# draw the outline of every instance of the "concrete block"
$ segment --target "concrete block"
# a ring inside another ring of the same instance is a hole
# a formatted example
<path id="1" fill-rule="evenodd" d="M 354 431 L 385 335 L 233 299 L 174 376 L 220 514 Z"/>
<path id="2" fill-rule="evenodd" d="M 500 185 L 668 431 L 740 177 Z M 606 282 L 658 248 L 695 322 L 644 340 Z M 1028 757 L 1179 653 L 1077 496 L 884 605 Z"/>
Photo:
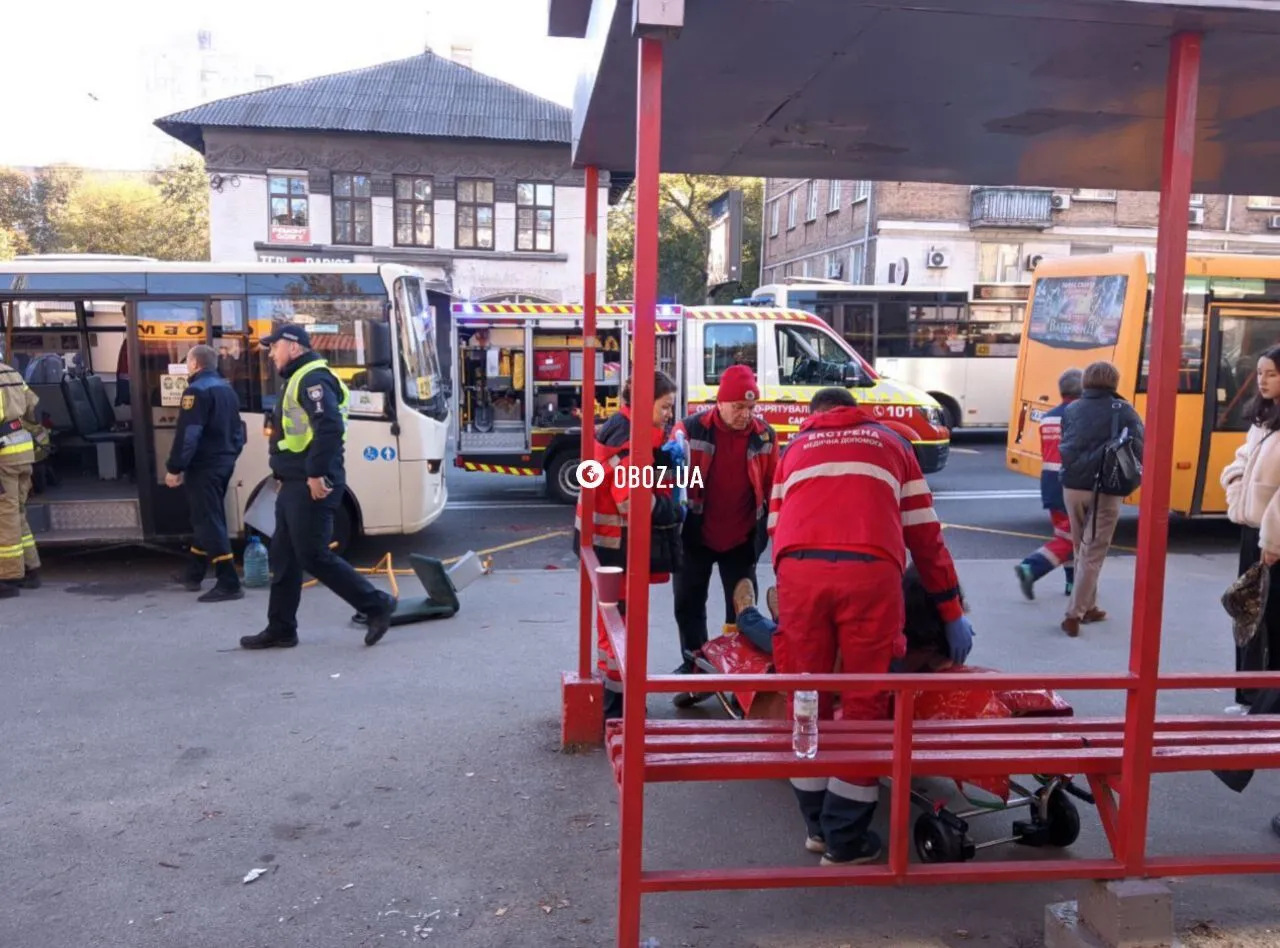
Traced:
<path id="1" fill-rule="evenodd" d="M 564 752 L 579 752 L 600 747 L 603 741 L 604 723 L 603 710 L 604 690 L 602 680 L 594 676 L 584 679 L 571 672 L 563 672 L 561 678 L 562 709 L 561 728 L 561 747 Z"/>
<path id="2" fill-rule="evenodd" d="M 1079 916 L 1082 923 L 1100 938 L 1106 948 L 1170 948 L 1174 940 L 1174 918 L 1172 892 L 1167 886 L 1157 881 L 1138 880 L 1087 883 L 1079 902 Z"/>

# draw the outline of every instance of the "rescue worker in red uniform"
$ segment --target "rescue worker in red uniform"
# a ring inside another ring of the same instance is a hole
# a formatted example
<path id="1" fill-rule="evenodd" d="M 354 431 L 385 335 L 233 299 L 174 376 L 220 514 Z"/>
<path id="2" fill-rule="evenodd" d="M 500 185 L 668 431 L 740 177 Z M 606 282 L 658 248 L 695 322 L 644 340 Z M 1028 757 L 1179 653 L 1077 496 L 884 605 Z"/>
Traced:
<path id="1" fill-rule="evenodd" d="M 775 666 L 780 674 L 831 673 L 839 652 L 843 673 L 888 674 L 892 660 L 905 654 L 903 578 L 908 551 L 942 620 L 953 659 L 961 662 L 971 648 L 973 631 L 964 613 L 956 570 L 944 542 L 929 488 L 908 442 L 858 407 L 847 389 L 827 388 L 813 397 L 810 414 L 781 457 L 768 520 L 778 584 L 780 630 L 774 641 Z M 872 862 L 881 852 L 881 841 L 869 828 L 878 798 L 878 780 L 799 778 L 791 780 L 807 828 L 806 850 L 823 853 L 823 866 Z M 878 720 L 887 716 L 888 700 L 884 693 L 842 692 L 841 712 L 845 720 Z M 820 717 L 832 718 L 833 695 L 820 694 Z"/>
<path id="2" fill-rule="evenodd" d="M 761 394 L 752 368 L 739 364 L 726 369 L 720 379 L 715 406 L 685 418 L 674 431 L 683 431 L 687 440 L 690 470 L 700 472 L 696 480 L 691 476 L 687 491 L 688 509 L 682 531 L 682 569 L 674 578 L 674 610 L 679 631 L 682 659 L 674 674 L 693 673 L 691 656 L 708 642 L 707 603 L 713 567 L 718 569 L 724 602 L 724 632 L 735 628 L 734 588 L 745 578 L 756 588 L 756 564 L 768 541 L 766 525 L 778 455 L 776 434 L 769 425 L 752 414 Z M 680 693 L 672 698 L 677 707 L 689 707 L 710 696 L 705 693 Z"/>
<path id="3" fill-rule="evenodd" d="M 595 459 L 604 465 L 605 479 L 595 490 L 595 507 L 593 517 L 592 548 L 601 566 L 627 567 L 627 518 L 630 507 L 630 488 L 625 469 L 634 466 L 629 458 L 633 407 L 631 403 L 631 385 L 628 381 L 622 392 L 623 407 L 597 430 Z M 656 372 L 654 384 L 654 401 L 647 420 L 653 425 L 654 465 L 666 472 L 652 492 L 651 521 L 650 583 L 664 584 L 680 565 L 679 531 L 680 513 L 674 498 L 674 474 L 670 473 L 661 450 L 673 415 L 677 388 L 675 382 L 663 372 Z M 604 715 L 606 719 L 622 717 L 623 708 L 621 675 L 602 620 L 597 615 L 597 666 L 604 681 L 605 692 Z M 580 494 L 575 520 L 575 550 L 579 545 L 582 520 L 582 499 Z M 625 616 L 625 601 L 619 600 L 619 608 Z"/>
<path id="4" fill-rule="evenodd" d="M 1060 449 L 1063 417 L 1067 405 L 1077 400 L 1082 394 L 1082 370 L 1072 367 L 1059 377 L 1060 404 L 1045 414 L 1041 420 L 1039 431 L 1042 460 L 1040 482 L 1042 506 L 1049 511 L 1054 537 L 1017 565 L 1016 571 L 1021 591 L 1028 600 L 1034 600 L 1034 584 L 1059 566 L 1064 568 L 1066 595 L 1072 594 L 1074 577 L 1074 553 L 1070 520 L 1067 512 L 1061 479 L 1062 462 Z"/>

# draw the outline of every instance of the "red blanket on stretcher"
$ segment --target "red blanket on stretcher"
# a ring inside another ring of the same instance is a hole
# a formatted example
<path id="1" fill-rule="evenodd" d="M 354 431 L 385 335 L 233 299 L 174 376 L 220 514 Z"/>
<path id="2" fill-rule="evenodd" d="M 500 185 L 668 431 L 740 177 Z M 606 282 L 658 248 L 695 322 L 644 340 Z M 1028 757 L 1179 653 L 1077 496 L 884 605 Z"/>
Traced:
<path id="1" fill-rule="evenodd" d="M 915 704 L 915 720 L 965 720 L 1052 716 L 1072 716 L 1072 706 L 1055 692 L 1048 689 L 1001 691 L 977 687 L 964 690 L 924 692 L 918 695 Z M 768 674 L 774 671 L 772 660 L 741 635 L 725 635 L 708 642 L 701 651 L 703 657 L 724 675 Z M 1009 778 L 967 778 L 957 774 L 951 778 L 958 784 L 969 784 L 1003 799 L 1009 798 Z M 996 670 L 975 666 L 947 665 L 939 668 L 935 663 L 934 670 L 954 674 L 990 674 Z M 764 695 L 748 692 L 735 692 L 735 696 L 746 714 L 751 715 L 751 710 Z M 753 716 L 775 716 L 779 707 L 786 708 L 781 702 L 767 702 L 767 708 L 757 707 L 765 713 Z"/>

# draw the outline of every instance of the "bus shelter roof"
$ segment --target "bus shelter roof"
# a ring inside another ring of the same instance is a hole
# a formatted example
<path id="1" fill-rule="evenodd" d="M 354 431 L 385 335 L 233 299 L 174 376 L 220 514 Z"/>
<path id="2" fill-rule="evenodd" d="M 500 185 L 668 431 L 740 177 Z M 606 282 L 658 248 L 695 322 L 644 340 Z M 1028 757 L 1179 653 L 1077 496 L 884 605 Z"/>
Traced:
<path id="1" fill-rule="evenodd" d="M 736 175 L 1158 190 L 1169 39 L 1179 29 L 1205 33 L 1196 132 L 1194 191 L 1274 194 L 1280 150 L 1280 4 L 1270 0 L 936 0 L 686 0 L 684 28 L 665 51 L 661 165 L 665 171 Z M 549 33 L 587 38 L 586 64 L 578 82 L 573 123 L 574 164 L 624 169 L 634 168 L 637 46 L 631 34 L 632 0 L 549 0 Z"/>

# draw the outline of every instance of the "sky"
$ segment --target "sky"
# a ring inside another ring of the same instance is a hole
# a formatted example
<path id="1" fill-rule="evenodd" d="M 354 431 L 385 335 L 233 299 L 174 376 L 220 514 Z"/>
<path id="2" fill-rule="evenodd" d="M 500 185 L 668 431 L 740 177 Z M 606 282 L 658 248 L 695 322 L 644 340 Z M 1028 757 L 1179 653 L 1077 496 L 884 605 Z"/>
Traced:
<path id="1" fill-rule="evenodd" d="M 278 84 L 353 69 L 419 54 L 427 44 L 447 56 L 452 41 L 471 44 L 475 69 L 570 106 L 581 57 L 581 41 L 547 38 L 546 33 L 547 0 L 361 0 L 354 4 L 331 4 L 332 15 L 318 7 L 263 3 L 259 0 L 223 0 L 210 4 L 188 4 L 165 0 L 114 0 L 110 2 L 47 0 L 9 5 L 0 35 L 1 116 L 0 165 L 30 166 L 64 162 L 88 167 L 136 170 L 151 168 L 171 140 L 150 126 L 154 118 L 201 102 L 177 101 L 156 86 L 159 77 L 176 71 L 175 61 L 192 77 L 199 73 L 198 31 L 209 30 L 215 50 L 251 76 L 257 66 Z"/>

